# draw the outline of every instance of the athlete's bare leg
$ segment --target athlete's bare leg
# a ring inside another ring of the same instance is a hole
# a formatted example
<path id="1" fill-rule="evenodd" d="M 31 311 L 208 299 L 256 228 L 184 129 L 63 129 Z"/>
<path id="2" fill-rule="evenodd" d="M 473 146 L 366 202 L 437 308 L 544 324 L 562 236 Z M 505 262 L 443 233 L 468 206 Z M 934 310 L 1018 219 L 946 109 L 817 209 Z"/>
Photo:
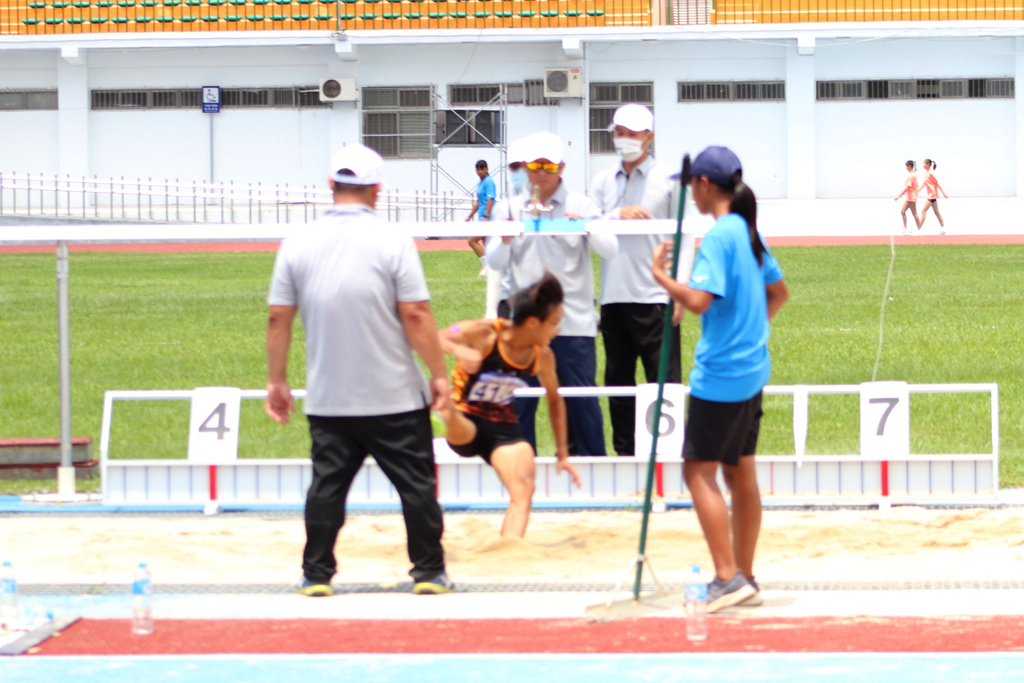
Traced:
<path id="1" fill-rule="evenodd" d="M 454 445 L 463 445 L 468 444 L 476 438 L 477 430 L 476 425 L 463 413 L 452 406 L 440 414 L 446 425 L 448 443 Z"/>
<path id="2" fill-rule="evenodd" d="M 535 486 L 535 462 L 533 449 L 526 441 L 499 447 L 491 453 L 491 464 L 509 493 L 510 501 L 502 524 L 501 535 L 522 538 L 525 534 L 529 518 Z"/>

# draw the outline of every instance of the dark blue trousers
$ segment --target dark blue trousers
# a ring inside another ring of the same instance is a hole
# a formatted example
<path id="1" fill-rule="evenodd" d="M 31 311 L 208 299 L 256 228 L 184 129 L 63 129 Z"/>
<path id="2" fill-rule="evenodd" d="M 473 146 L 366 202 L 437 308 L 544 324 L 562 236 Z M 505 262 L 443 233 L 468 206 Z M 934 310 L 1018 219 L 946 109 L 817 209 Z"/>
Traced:
<path id="1" fill-rule="evenodd" d="M 559 385 L 564 386 L 596 386 L 596 343 L 594 337 L 570 336 L 560 336 L 551 341 L 551 348 L 556 358 Z M 566 398 L 567 413 L 570 438 L 570 455 L 606 455 L 602 414 L 597 397 Z M 535 417 L 538 399 L 516 399 L 515 408 L 524 436 L 536 452 Z M 540 386 L 536 378 L 529 378 L 531 386 Z"/>

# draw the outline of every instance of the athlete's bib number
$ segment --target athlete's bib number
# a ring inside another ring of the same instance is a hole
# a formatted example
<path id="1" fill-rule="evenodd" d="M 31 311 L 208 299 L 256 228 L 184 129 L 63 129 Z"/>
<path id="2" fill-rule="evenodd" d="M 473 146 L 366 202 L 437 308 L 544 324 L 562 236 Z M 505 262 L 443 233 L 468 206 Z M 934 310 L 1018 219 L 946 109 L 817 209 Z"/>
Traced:
<path id="1" fill-rule="evenodd" d="M 469 402 L 483 402 L 501 405 L 510 405 L 514 398 L 514 393 L 516 389 L 528 387 L 525 381 L 518 377 L 502 373 L 492 372 L 481 374 L 471 389 L 468 398 Z"/>
<path id="2" fill-rule="evenodd" d="M 206 387 L 194 389 L 191 405 L 188 452 L 188 460 L 212 464 L 232 462 L 237 459 L 238 435 L 241 393 L 240 389 L 227 387 Z"/>

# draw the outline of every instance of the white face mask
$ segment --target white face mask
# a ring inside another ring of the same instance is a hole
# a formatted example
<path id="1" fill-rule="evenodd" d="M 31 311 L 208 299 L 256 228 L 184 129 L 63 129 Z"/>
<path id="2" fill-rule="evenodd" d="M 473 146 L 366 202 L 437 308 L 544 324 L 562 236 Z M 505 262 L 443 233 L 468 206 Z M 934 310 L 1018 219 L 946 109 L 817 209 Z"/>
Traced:
<path id="1" fill-rule="evenodd" d="M 620 137 L 613 137 L 613 144 L 616 151 L 626 162 L 634 162 L 644 154 L 643 141 L 630 138 Z"/>
<path id="2" fill-rule="evenodd" d="M 518 194 L 521 193 L 528 183 L 528 175 L 526 169 L 521 167 L 519 169 L 510 171 L 509 178 L 514 194 Z"/>

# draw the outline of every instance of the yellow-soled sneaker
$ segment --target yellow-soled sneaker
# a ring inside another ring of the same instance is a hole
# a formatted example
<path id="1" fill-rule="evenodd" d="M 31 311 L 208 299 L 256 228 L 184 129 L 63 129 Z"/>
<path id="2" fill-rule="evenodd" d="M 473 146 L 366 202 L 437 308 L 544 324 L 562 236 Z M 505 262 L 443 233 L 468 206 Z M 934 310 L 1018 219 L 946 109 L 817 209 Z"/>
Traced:
<path id="1" fill-rule="evenodd" d="M 333 595 L 333 591 L 329 583 L 317 583 L 309 581 L 304 575 L 295 587 L 295 593 L 310 597 L 328 597 Z"/>
<path id="2" fill-rule="evenodd" d="M 450 579 L 444 571 L 433 578 L 428 580 L 415 582 L 413 589 L 413 593 L 419 595 L 425 595 L 442 594 L 455 592 L 455 585 Z"/>

